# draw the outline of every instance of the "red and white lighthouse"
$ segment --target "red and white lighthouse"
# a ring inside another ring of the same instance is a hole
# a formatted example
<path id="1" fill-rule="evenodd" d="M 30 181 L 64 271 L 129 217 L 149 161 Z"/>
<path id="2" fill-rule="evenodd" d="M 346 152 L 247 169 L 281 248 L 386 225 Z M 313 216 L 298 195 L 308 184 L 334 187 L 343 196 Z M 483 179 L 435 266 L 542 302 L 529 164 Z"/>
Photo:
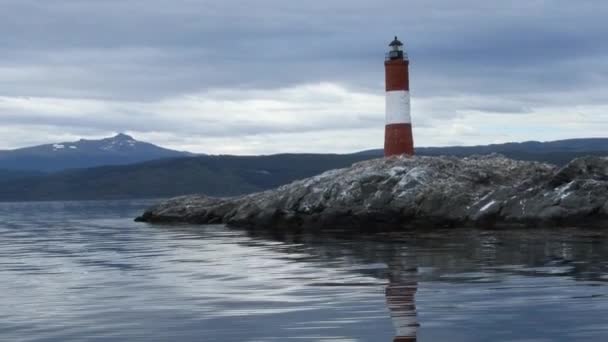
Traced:
<path id="1" fill-rule="evenodd" d="M 409 85 L 409 60 L 406 52 L 402 51 L 403 43 L 396 38 L 390 44 L 390 50 L 385 59 L 386 99 L 386 117 L 385 138 L 384 153 L 386 157 L 400 155 L 414 155 L 414 147 L 412 130 Z"/>

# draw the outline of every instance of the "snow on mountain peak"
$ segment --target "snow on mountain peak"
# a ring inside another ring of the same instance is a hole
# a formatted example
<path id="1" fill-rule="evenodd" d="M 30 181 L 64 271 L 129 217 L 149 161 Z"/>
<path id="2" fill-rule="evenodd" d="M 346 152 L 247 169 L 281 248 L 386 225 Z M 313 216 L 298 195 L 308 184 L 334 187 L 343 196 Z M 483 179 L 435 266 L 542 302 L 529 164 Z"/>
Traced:
<path id="1" fill-rule="evenodd" d="M 119 150 L 123 150 L 126 148 L 134 148 L 138 142 L 135 139 L 128 135 L 123 133 L 120 133 L 115 136 L 107 139 L 103 139 L 104 144 L 99 149 L 106 151 Z"/>
<path id="2" fill-rule="evenodd" d="M 78 149 L 78 147 L 72 144 L 68 145 L 65 143 L 62 143 L 58 144 L 52 144 L 52 149 L 54 152 L 58 151 L 62 151 L 67 149 L 71 149 L 72 150 Z"/>
<path id="3" fill-rule="evenodd" d="M 62 151 L 67 149 L 74 150 L 78 149 L 78 146 L 74 145 L 76 144 L 71 144 L 61 143 L 59 144 L 52 144 L 52 150 L 56 152 L 57 151 Z"/>

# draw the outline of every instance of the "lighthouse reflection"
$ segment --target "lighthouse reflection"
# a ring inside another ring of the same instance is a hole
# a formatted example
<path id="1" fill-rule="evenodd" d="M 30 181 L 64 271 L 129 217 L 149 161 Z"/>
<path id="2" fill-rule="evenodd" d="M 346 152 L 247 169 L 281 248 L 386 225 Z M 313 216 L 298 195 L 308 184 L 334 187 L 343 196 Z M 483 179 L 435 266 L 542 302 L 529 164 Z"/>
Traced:
<path id="1" fill-rule="evenodd" d="M 385 290 L 387 305 L 397 334 L 393 341 L 398 342 L 408 342 L 417 340 L 417 332 L 420 325 L 417 319 L 417 315 L 415 299 L 418 285 L 416 278 L 418 269 L 404 270 L 398 267 L 391 267 L 389 270 L 389 282 Z"/>

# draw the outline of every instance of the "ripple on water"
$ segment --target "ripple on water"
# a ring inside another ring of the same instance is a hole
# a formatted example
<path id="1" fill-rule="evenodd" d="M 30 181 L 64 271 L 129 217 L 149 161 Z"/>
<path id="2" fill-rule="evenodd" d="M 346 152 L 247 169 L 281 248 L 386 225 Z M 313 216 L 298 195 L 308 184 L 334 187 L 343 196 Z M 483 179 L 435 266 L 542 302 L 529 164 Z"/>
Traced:
<path id="1" fill-rule="evenodd" d="M 605 232 L 582 230 L 516 230 L 484 231 L 465 229 L 446 231 L 396 233 L 350 239 L 349 231 L 307 235 L 284 232 L 265 233 L 232 229 L 221 226 L 152 226 L 131 221 L 150 202 L 122 201 L 116 202 L 71 202 L 0 204 L 0 337 L 8 341 L 115 341 L 202 341 L 391 341 L 395 334 L 417 337 L 419 341 L 599 341 L 608 340 L 608 328 L 604 323 L 608 313 L 607 290 L 608 245 Z"/>

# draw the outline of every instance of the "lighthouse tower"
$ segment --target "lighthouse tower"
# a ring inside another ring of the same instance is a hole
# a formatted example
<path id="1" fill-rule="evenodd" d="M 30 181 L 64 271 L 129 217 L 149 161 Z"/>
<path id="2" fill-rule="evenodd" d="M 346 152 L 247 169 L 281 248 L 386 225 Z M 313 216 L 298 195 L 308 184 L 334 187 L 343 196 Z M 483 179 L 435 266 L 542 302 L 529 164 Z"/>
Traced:
<path id="1" fill-rule="evenodd" d="M 400 155 L 414 155 L 414 148 L 410 110 L 409 75 L 409 60 L 407 54 L 402 50 L 403 44 L 396 36 L 389 46 L 390 50 L 386 56 L 385 63 L 386 95 L 386 120 L 384 153 L 386 157 Z"/>

